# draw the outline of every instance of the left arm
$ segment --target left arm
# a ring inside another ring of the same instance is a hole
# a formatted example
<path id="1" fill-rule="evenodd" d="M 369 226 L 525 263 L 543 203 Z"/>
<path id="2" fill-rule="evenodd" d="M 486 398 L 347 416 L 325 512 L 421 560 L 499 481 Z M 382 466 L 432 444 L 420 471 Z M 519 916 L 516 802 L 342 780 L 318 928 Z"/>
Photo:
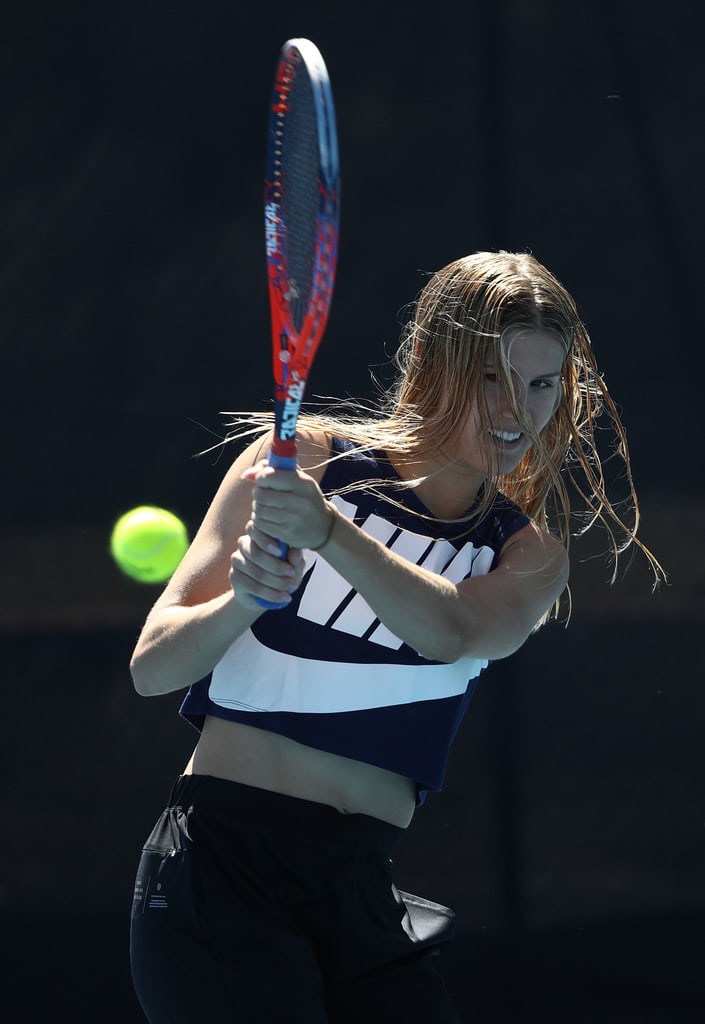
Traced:
<path id="1" fill-rule="evenodd" d="M 391 631 L 425 658 L 450 663 L 466 656 L 496 660 L 510 655 L 522 645 L 534 627 L 563 591 L 568 580 L 568 559 L 563 545 L 531 524 L 516 533 L 504 546 L 495 569 L 486 575 L 470 578 L 456 584 L 397 555 L 340 514 L 324 498 L 316 481 L 303 472 L 280 472 L 260 464 L 245 474 L 255 481 L 251 537 L 263 547 L 273 535 L 296 547 L 319 547 L 322 556 L 365 599 L 377 616 Z M 252 566 L 254 593 L 257 588 L 257 567 Z"/>
<path id="2" fill-rule="evenodd" d="M 569 561 L 562 545 L 530 524 L 511 538 L 502 550 L 496 568 L 487 574 L 468 578 L 457 584 L 407 561 L 362 531 L 353 523 L 337 513 L 330 539 L 320 551 L 328 562 L 362 595 L 381 621 L 396 635 L 425 658 L 450 663 L 464 657 L 494 660 L 509 656 L 521 646 L 537 623 L 566 587 Z"/>

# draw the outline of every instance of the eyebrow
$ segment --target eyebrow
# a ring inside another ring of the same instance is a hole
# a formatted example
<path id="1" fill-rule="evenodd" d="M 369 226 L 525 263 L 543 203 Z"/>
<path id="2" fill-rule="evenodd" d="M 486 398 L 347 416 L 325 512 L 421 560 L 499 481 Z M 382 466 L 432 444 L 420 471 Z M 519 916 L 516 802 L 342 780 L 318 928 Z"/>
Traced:
<path id="1" fill-rule="evenodd" d="M 532 375 L 532 379 L 545 378 L 560 377 L 564 374 L 562 368 L 561 370 L 542 373 Z M 483 368 L 487 370 L 497 370 L 497 362 L 486 362 Z"/>

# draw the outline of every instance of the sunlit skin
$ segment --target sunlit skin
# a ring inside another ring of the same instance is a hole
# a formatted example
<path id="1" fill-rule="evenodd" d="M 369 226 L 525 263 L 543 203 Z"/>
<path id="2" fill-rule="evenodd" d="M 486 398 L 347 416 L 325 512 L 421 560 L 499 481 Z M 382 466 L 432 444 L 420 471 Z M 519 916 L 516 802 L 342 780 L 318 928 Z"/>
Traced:
<path id="1" fill-rule="evenodd" d="M 429 509 L 443 519 L 464 513 L 490 474 L 502 475 L 513 471 L 531 446 L 531 440 L 517 421 L 510 398 L 500 384 L 496 366 L 488 361 L 485 370 L 484 395 L 493 433 L 488 433 L 476 403 L 469 409 L 466 421 L 453 448 L 440 453 L 438 457 L 408 466 L 399 463 L 396 468 L 407 479 L 416 476 L 426 478 L 415 490 Z M 517 403 L 534 432 L 538 433 L 548 424 L 561 398 L 561 376 L 566 350 L 555 336 L 540 331 L 518 331 L 508 334 L 503 344 L 511 369 Z M 509 438 L 497 434 L 519 436 Z"/>
<path id="2" fill-rule="evenodd" d="M 419 498 L 437 518 L 450 519 L 466 514 L 483 484 L 490 475 L 502 475 L 513 471 L 533 443 L 519 423 L 493 363 L 487 362 L 483 384 L 490 429 L 484 424 L 478 403 L 471 405 L 453 446 L 424 459 L 393 458 L 392 462 L 401 477 L 411 482 Z M 273 470 L 263 462 L 245 471 L 242 478 L 258 483 L 260 490 L 255 489 L 255 515 L 248 527 L 247 550 L 242 552 L 246 560 L 254 556 L 261 564 L 265 553 L 267 567 L 273 565 L 276 575 L 284 572 L 280 560 L 270 561 L 280 548 L 270 539 L 294 517 L 300 519 L 305 488 L 318 509 L 319 524 L 314 527 L 315 543 L 326 536 L 329 524 L 318 485 L 305 473 L 297 473 L 301 486 L 287 473 Z M 509 331 L 503 343 L 511 371 L 517 404 L 533 433 L 538 433 L 546 426 L 557 407 L 561 394 L 561 377 L 565 354 L 565 348 L 554 335 L 538 331 Z M 300 551 L 290 553 L 291 565 L 287 568 L 297 586 L 301 575 Z M 254 600 L 245 590 L 237 600 L 256 608 Z"/>
<path id="3" fill-rule="evenodd" d="M 233 464 L 196 540 L 155 607 L 149 649 L 158 660 L 164 629 L 178 629 L 180 658 L 168 661 L 163 682 L 153 664 L 141 672 L 141 651 L 131 664 L 143 693 L 165 692 L 202 675 L 263 612 L 256 595 L 275 603 L 288 602 L 301 581 L 305 566 L 302 549 L 325 549 L 325 561 L 360 593 L 389 629 L 429 660 L 451 663 L 464 656 L 497 660 L 514 652 L 567 584 L 568 560 L 563 546 L 530 524 L 508 539 L 494 572 L 455 584 L 404 559 L 336 511 L 320 489 L 331 440 L 322 429 L 301 434 L 298 447 L 299 467 L 295 473 L 274 469 L 261 459 L 262 442 L 254 442 Z M 276 733 L 217 718 L 208 718 L 193 757 L 185 771 L 210 775 L 322 802 L 346 811 L 369 814 L 406 828 L 415 807 L 415 785 L 409 778 L 334 754 L 309 748 Z M 403 457 L 394 466 L 409 480 L 429 474 L 418 486 L 418 497 L 435 516 L 448 519 L 466 514 L 481 485 L 493 471 L 509 472 L 530 447 L 496 378 L 496 366 L 486 365 L 481 400 L 488 409 L 491 430 L 520 435 L 515 439 L 492 438 L 479 413 L 483 406 L 471 407 L 452 447 L 420 462 Z M 547 424 L 558 403 L 564 352 L 556 338 L 535 332 L 507 336 L 507 353 L 522 417 L 538 432 Z M 277 536 L 290 545 L 287 559 L 280 559 Z M 228 562 L 230 590 L 222 593 L 223 571 Z M 207 632 L 210 639 L 206 650 L 197 639 Z"/>

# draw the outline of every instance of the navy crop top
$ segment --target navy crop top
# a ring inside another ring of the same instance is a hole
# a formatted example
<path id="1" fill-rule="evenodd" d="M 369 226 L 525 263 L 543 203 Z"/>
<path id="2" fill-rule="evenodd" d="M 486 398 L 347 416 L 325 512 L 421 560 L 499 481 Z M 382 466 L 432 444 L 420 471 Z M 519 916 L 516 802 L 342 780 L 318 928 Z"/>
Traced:
<path id="1" fill-rule="evenodd" d="M 305 745 L 375 765 L 416 781 L 421 803 L 427 791 L 442 789 L 450 746 L 486 661 L 468 657 L 451 664 L 425 659 L 383 625 L 366 602 L 318 553 L 307 550 L 305 576 L 291 603 L 283 609 L 264 612 L 247 632 L 236 639 L 209 676 L 190 687 L 179 712 L 199 730 L 207 714 L 285 735 Z M 328 463 L 321 486 L 339 511 L 400 556 L 454 582 L 491 571 L 506 540 L 530 521 L 517 506 L 499 493 L 487 514 L 469 532 L 467 523 L 445 523 L 434 519 L 412 491 L 398 487 L 399 477 L 381 452 L 358 453 L 349 442 L 333 438 L 333 455 L 343 456 Z M 335 495 L 344 486 L 372 479 L 391 482 L 371 490 L 363 487 Z M 384 499 L 385 489 L 401 507 Z"/>

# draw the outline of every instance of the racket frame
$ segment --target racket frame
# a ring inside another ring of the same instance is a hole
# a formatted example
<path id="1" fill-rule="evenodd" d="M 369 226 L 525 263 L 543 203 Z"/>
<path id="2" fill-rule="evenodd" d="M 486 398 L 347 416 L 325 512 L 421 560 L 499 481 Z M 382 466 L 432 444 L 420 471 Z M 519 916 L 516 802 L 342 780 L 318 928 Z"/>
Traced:
<path id="1" fill-rule="evenodd" d="M 265 240 L 272 337 L 272 366 L 274 382 L 275 423 L 269 463 L 279 468 L 295 469 L 297 422 L 311 367 L 328 320 L 337 265 L 339 224 L 339 156 L 335 112 L 328 72 L 318 48 L 309 39 L 288 40 L 282 48 L 275 76 L 270 112 L 265 180 Z M 310 300 L 300 331 L 296 330 L 291 313 L 290 298 L 293 285 L 288 272 L 287 231 L 285 214 L 286 192 L 286 167 L 282 167 L 282 142 L 286 128 L 286 118 L 296 76 L 303 70 L 308 73 L 313 94 L 318 132 L 318 190 L 316 242 Z"/>
<path id="2" fill-rule="evenodd" d="M 267 142 L 264 200 L 265 220 L 265 243 L 272 338 L 272 365 L 274 384 L 274 429 L 268 462 L 274 468 L 292 471 L 297 467 L 297 423 L 311 367 L 328 321 L 337 265 L 339 226 L 339 157 L 335 111 L 328 72 L 319 50 L 309 39 L 289 39 L 281 49 L 272 94 Z M 286 169 L 283 159 L 283 146 L 287 128 L 286 119 L 296 77 L 303 70 L 308 74 L 314 101 L 318 148 L 318 166 L 315 252 L 309 302 L 299 331 L 294 324 L 290 300 L 295 285 L 288 270 L 288 237 L 285 210 L 287 192 Z M 277 609 L 285 606 L 257 597 L 257 602 L 266 609 Z M 288 556 L 288 545 L 278 540 L 282 560 Z"/>

